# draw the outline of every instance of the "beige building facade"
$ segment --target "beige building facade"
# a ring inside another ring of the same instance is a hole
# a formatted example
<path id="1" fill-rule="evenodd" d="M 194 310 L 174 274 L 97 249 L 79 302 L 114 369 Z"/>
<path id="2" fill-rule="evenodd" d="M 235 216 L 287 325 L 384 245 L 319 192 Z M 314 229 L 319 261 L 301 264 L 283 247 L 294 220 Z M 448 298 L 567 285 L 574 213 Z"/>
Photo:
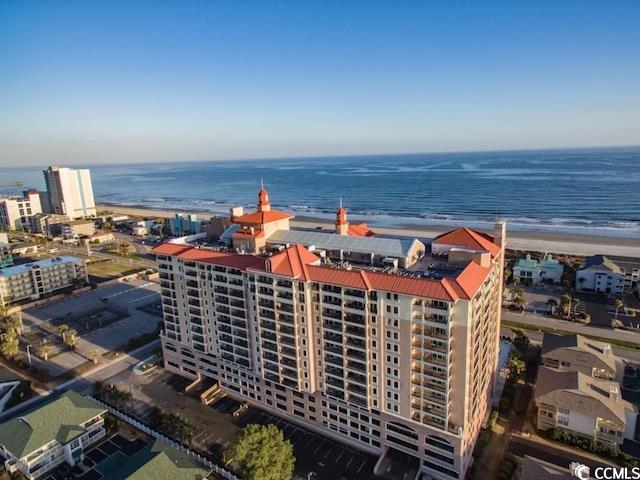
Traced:
<path id="1" fill-rule="evenodd" d="M 468 230 L 449 232 L 460 251 L 466 249 L 471 259 L 464 265 L 450 265 L 442 255 L 439 272 L 448 271 L 449 275 L 437 275 L 435 271 L 382 270 L 363 263 L 340 268 L 300 244 L 261 253 L 247 254 L 168 243 L 155 248 L 161 281 L 164 321 L 162 344 L 165 368 L 191 379 L 206 377 L 218 382 L 223 391 L 361 449 L 383 457 L 391 448 L 408 454 L 428 479 L 464 478 L 479 431 L 488 414 L 497 370 L 503 257 L 506 234 L 501 224 L 496 238 Z M 476 235 L 482 236 L 484 247 L 476 246 Z"/>

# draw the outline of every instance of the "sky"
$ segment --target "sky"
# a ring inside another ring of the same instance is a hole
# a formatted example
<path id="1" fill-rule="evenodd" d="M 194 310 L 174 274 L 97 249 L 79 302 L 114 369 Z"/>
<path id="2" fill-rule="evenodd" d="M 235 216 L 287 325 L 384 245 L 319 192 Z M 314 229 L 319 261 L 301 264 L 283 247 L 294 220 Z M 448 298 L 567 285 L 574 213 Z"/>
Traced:
<path id="1" fill-rule="evenodd" d="M 0 166 L 166 162 L 250 158 L 606 146 L 640 144 L 640 1 L 439 1 L 216 1 L 212 0 L 58 1 L 35 2 L 4 0 L 0 2 Z"/>

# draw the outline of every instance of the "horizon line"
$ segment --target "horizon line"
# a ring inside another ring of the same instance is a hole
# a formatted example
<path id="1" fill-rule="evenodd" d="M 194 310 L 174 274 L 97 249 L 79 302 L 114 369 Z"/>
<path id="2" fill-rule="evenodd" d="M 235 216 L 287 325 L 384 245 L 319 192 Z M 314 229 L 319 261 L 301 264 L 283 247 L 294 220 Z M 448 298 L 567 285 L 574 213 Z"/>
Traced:
<path id="1" fill-rule="evenodd" d="M 150 161 L 80 164 L 66 164 L 59 162 L 38 165 L 8 166 L 0 166 L 0 170 L 32 168 L 47 168 L 54 165 L 59 167 L 78 168 L 89 168 L 93 166 L 100 167 L 118 165 L 153 165 L 199 163 L 218 163 L 286 160 L 307 160 L 370 157 L 409 156 L 430 155 L 450 155 L 476 153 L 481 154 L 565 151 L 601 150 L 616 149 L 640 149 L 640 144 L 628 144 L 624 145 L 574 146 L 533 148 L 511 148 L 480 150 L 474 149 L 425 151 L 382 153 L 332 154 L 328 155 L 294 155 L 259 157 L 243 157 L 212 159 Z"/>

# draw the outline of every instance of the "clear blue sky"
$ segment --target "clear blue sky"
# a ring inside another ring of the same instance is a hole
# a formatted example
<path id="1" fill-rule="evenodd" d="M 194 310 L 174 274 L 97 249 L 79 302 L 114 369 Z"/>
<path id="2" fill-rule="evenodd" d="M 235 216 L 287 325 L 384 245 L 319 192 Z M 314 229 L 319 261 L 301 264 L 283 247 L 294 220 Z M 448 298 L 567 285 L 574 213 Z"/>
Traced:
<path id="1" fill-rule="evenodd" d="M 504 149 L 640 144 L 640 1 L 539 1 L 470 2 L 352 1 L 125 1 L 6 1 L 0 1 L 0 165 L 198 160 L 313 155 Z"/>

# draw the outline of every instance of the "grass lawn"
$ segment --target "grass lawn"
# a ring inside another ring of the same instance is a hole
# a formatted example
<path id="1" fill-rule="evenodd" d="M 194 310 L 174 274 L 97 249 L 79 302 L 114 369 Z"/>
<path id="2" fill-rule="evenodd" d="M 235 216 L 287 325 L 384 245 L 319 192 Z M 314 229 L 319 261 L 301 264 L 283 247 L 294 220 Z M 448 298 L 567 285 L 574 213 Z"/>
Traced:
<path id="1" fill-rule="evenodd" d="M 117 262 L 109 260 L 110 261 L 87 263 L 87 271 L 89 275 L 104 278 L 113 278 L 121 276 L 125 272 L 133 270 L 138 270 L 141 268 L 133 264 Z"/>

